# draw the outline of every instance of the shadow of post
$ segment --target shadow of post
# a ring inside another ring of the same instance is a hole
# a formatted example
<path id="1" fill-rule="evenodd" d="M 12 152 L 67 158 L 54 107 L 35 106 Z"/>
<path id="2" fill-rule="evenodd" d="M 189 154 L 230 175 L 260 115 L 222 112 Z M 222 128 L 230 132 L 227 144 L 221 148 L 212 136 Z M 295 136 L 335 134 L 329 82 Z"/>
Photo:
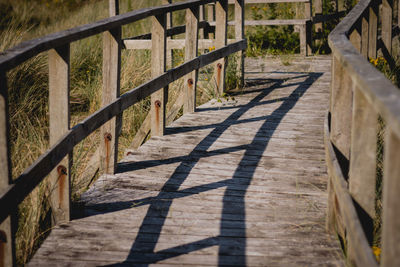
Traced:
<path id="1" fill-rule="evenodd" d="M 295 105 L 313 83 L 320 77 L 323 73 L 308 73 L 291 78 L 307 77 L 304 81 L 298 83 L 289 97 L 281 98 L 282 104 L 269 115 L 261 117 L 264 122 L 257 132 L 251 143 L 245 145 L 219 151 L 219 153 L 230 153 L 231 151 L 244 150 L 244 154 L 232 178 L 215 183 L 193 187 L 188 190 L 179 190 L 180 187 L 201 158 L 208 156 L 208 150 L 231 125 L 239 122 L 240 117 L 253 107 L 262 103 L 267 104 L 271 102 L 262 100 L 274 90 L 280 88 L 285 80 L 276 79 L 270 86 L 260 91 L 247 105 L 242 105 L 220 124 L 213 125 L 214 129 L 186 156 L 157 161 L 123 163 L 119 168 L 119 173 L 173 162 L 181 162 L 174 172 L 162 188 L 156 197 L 120 203 L 113 207 L 113 203 L 106 204 L 111 206 L 107 212 L 128 208 L 132 208 L 132 204 L 150 205 L 139 229 L 126 261 L 106 266 L 126 266 L 136 264 L 143 266 L 212 246 L 219 246 L 218 261 L 219 265 L 229 265 L 246 266 L 246 222 L 245 195 L 258 165 L 269 142 L 270 138 L 277 128 L 284 117 Z M 223 199 L 222 215 L 220 225 L 220 235 L 207 238 L 182 245 L 155 252 L 155 248 L 162 232 L 162 228 L 174 199 L 222 187 L 226 187 Z M 196 127 L 167 128 L 167 133 L 176 133 L 180 131 L 190 131 L 196 129 Z M 240 169 L 251 159 L 252 164 L 246 167 L 246 173 Z M 266 139 L 264 143 L 260 144 L 260 138 Z M 235 236 L 229 233 L 235 228 Z M 232 198 L 234 194 L 234 208 L 232 204 Z"/>

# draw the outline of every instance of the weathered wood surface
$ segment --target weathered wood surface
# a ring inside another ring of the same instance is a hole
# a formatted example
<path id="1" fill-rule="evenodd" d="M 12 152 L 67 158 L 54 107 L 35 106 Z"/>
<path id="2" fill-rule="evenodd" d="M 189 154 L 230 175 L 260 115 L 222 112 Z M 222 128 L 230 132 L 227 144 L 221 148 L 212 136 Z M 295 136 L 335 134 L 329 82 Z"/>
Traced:
<path id="1" fill-rule="evenodd" d="M 328 104 L 330 76 L 330 59 L 325 57 L 299 58 L 290 58 L 290 66 L 283 66 L 278 59 L 246 59 L 246 89 L 234 96 L 234 100 L 211 101 L 197 108 L 197 113 L 186 114 L 166 128 L 166 136 L 152 138 L 136 151 L 131 151 L 119 164 L 117 175 L 103 175 L 81 198 L 85 206 L 84 217 L 55 228 L 31 261 L 30 266 L 55 265 L 106 265 L 110 264 L 144 266 L 155 263 L 161 266 L 178 265 L 295 266 L 342 265 L 343 261 L 337 239 L 326 234 L 324 225 L 327 199 L 326 189 L 327 175 L 324 159 L 323 123 Z"/>

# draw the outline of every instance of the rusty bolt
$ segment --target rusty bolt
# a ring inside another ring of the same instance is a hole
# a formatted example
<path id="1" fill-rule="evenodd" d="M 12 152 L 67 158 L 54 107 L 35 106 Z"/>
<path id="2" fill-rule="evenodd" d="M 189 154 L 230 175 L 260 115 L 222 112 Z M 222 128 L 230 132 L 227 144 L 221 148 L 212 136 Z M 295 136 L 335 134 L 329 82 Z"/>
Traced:
<path id="1" fill-rule="evenodd" d="M 112 135 L 109 133 L 105 133 L 104 136 L 105 141 L 111 141 L 112 139 Z"/>
<path id="2" fill-rule="evenodd" d="M 222 64 L 220 63 L 218 63 L 217 66 L 219 69 L 222 69 Z"/>
<path id="3" fill-rule="evenodd" d="M 155 106 L 159 108 L 161 107 L 161 102 L 158 100 L 155 101 Z"/>
<path id="4" fill-rule="evenodd" d="M 188 81 L 187 81 L 189 86 L 192 86 L 193 84 L 193 79 L 191 78 L 189 78 Z"/>
<path id="5" fill-rule="evenodd" d="M 57 168 L 57 171 L 60 176 L 63 175 L 67 175 L 67 168 L 65 166 L 61 165 L 60 164 Z"/>
<path id="6" fill-rule="evenodd" d="M 131 152 L 127 152 L 126 156 L 127 155 L 133 155 L 133 153 Z"/>

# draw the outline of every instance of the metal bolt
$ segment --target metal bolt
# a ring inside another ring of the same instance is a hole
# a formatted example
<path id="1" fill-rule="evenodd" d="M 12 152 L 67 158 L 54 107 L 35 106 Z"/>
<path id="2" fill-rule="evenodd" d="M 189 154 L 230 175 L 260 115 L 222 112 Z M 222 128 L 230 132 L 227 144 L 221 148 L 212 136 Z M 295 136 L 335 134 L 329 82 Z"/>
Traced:
<path id="1" fill-rule="evenodd" d="M 67 175 L 67 168 L 65 166 L 61 165 L 60 164 L 57 168 L 57 171 L 60 176 L 63 175 Z"/>
<path id="2" fill-rule="evenodd" d="M 222 64 L 220 63 L 218 63 L 217 66 L 219 69 L 222 69 Z"/>
<path id="3" fill-rule="evenodd" d="M 161 101 L 157 100 L 155 102 L 155 106 L 159 108 L 161 107 Z"/>
<path id="4" fill-rule="evenodd" d="M 192 86 L 193 84 L 193 79 L 189 78 L 188 81 L 187 81 L 189 86 Z"/>
<path id="5" fill-rule="evenodd" d="M 109 133 L 105 133 L 104 136 L 105 141 L 111 141 L 112 139 L 112 135 Z"/>

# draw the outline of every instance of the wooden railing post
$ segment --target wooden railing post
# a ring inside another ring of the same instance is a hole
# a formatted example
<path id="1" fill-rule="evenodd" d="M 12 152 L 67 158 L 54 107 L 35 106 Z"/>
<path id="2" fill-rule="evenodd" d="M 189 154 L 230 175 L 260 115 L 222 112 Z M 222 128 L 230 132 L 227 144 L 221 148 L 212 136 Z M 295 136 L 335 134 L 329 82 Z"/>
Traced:
<path id="1" fill-rule="evenodd" d="M 244 9 L 245 7 L 244 0 L 235 0 L 235 37 L 236 41 L 241 41 L 239 40 L 245 39 L 244 28 Z M 237 73 L 239 74 L 240 78 L 240 86 L 243 87 L 244 85 L 244 52 L 246 51 L 240 51 L 239 53 L 238 51 L 238 56 Z"/>
<path id="2" fill-rule="evenodd" d="M 199 11 L 199 7 L 195 5 L 195 7 L 187 9 L 186 14 L 186 28 L 185 51 L 185 62 L 197 57 L 198 52 L 198 37 Z M 195 111 L 196 105 L 196 95 L 197 79 L 197 75 L 198 71 L 196 70 L 188 74 L 187 74 L 185 78 L 186 82 L 186 88 L 184 94 L 184 113 L 190 113 Z"/>
<path id="3" fill-rule="evenodd" d="M 375 217 L 376 175 L 376 156 L 377 146 L 378 122 L 378 115 L 359 88 L 354 88 L 352 125 L 351 138 L 351 154 L 350 161 L 349 184 L 349 189 L 352 196 L 365 211 L 373 218 Z"/>
<path id="4" fill-rule="evenodd" d="M 323 13 L 323 9 L 322 0 L 315 0 L 314 3 L 315 3 L 314 5 L 315 15 L 322 15 Z M 323 26 L 322 22 L 315 24 L 315 32 L 320 33 L 322 33 L 323 27 Z"/>
<path id="5" fill-rule="evenodd" d="M 331 116 L 331 141 L 342 154 L 349 160 L 350 154 L 351 131 L 352 111 L 352 103 L 353 99 L 352 90 L 352 81 L 348 73 L 344 69 L 339 60 L 334 55 L 332 61 L 332 79 L 330 104 Z"/>
<path id="6" fill-rule="evenodd" d="M 306 48 L 305 55 L 308 56 L 312 55 L 312 20 L 311 22 L 312 16 L 312 0 L 309 0 L 309 2 L 306 2 L 305 5 L 305 16 L 307 20 L 306 24 L 305 25 L 305 31 L 304 35 L 306 44 Z"/>
<path id="7" fill-rule="evenodd" d="M 215 4 L 208 4 L 207 7 L 207 18 L 208 22 L 214 22 L 215 20 Z M 210 32 L 207 31 L 208 35 L 208 39 L 210 36 L 209 37 Z M 215 38 L 215 34 L 214 32 L 214 37 L 212 38 Z"/>
<path id="8" fill-rule="evenodd" d="M 227 45 L 227 22 L 228 4 L 228 0 L 218 0 L 215 7 L 216 17 L 215 41 L 216 49 L 221 48 Z M 218 95 L 220 96 L 224 93 L 225 89 L 225 75 L 227 62 L 227 58 L 224 58 L 217 61 L 215 67 L 214 75 L 216 82 L 216 90 Z"/>
<path id="9" fill-rule="evenodd" d="M 378 14 L 379 14 L 378 10 L 378 6 L 377 4 L 373 4 L 369 9 L 369 25 L 368 46 L 368 57 L 371 58 L 375 59 L 377 56 L 377 44 L 378 24 Z"/>
<path id="10" fill-rule="evenodd" d="M 368 23 L 369 18 L 369 14 L 367 13 L 364 17 L 363 15 L 361 26 L 361 54 L 366 58 L 368 58 L 368 54 L 369 36 L 369 21 Z"/>
<path id="11" fill-rule="evenodd" d="M 121 54 L 121 27 L 117 27 L 103 33 L 103 79 L 102 102 L 102 106 L 105 106 L 115 100 L 120 94 L 120 76 Z M 101 169 L 104 173 L 113 174 L 115 171 L 118 154 L 118 140 L 119 130 L 121 127 L 121 119 L 119 116 L 112 119 L 101 127 L 101 146 L 100 155 Z M 119 11 L 118 6 L 118 0 L 109 0 L 110 12 L 110 17 L 113 16 L 118 15 Z"/>
<path id="12" fill-rule="evenodd" d="M 382 40 L 387 50 L 390 55 L 392 54 L 392 28 L 393 8 L 393 0 L 382 0 Z"/>
<path id="13" fill-rule="evenodd" d="M 384 152 L 384 162 L 383 195 L 382 200 L 383 198 L 382 235 L 382 255 L 381 266 L 385 267 L 394 266 L 400 266 L 400 245 L 399 247 L 400 239 L 400 199 L 399 195 L 400 189 L 400 138 L 394 133 L 390 127 L 386 127 L 386 132 Z"/>
<path id="14" fill-rule="evenodd" d="M 171 37 L 167 37 L 167 47 L 166 62 L 166 66 L 167 64 L 168 68 L 172 68 L 173 66 L 173 50 L 168 47 L 168 40 L 170 40 L 173 38 Z M 173 26 L 172 13 L 170 12 L 168 12 L 166 16 L 167 16 L 166 21 L 167 19 L 167 29 L 173 28 L 171 27 Z M 172 0 L 163 0 L 162 3 L 165 4 L 171 4 L 172 2 Z"/>
<path id="15" fill-rule="evenodd" d="M 166 69 L 166 13 L 161 15 L 152 17 L 152 59 L 151 61 L 152 65 L 151 69 L 152 77 L 154 78 L 164 73 Z M 168 87 L 159 90 L 151 95 L 151 136 L 163 136 L 165 129 L 165 111 L 166 105 L 168 98 Z"/>
<path id="16" fill-rule="evenodd" d="M 361 53 L 361 45 L 362 47 L 361 40 L 361 22 L 358 22 L 355 28 L 350 34 L 349 38 L 351 42 L 356 49 L 357 51 Z"/>
<path id="17" fill-rule="evenodd" d="M 8 104 L 8 93 L 6 75 L 5 71 L 0 70 L 0 194 L 9 187 L 12 179 L 11 176 L 11 162 L 10 158 L 9 135 L 9 127 Z M 0 266 L 15 266 L 15 254 L 14 237 L 13 224 L 14 216 L 12 215 L 0 224 Z"/>
<path id="18" fill-rule="evenodd" d="M 50 146 L 54 145 L 70 128 L 70 111 L 69 106 L 70 84 L 69 78 L 70 72 L 70 48 L 69 44 L 49 51 L 48 55 L 49 59 L 49 118 Z M 57 225 L 66 222 L 70 221 L 70 188 L 71 168 L 72 154 L 63 159 L 50 175 L 50 181 L 52 216 L 53 225 Z"/>

